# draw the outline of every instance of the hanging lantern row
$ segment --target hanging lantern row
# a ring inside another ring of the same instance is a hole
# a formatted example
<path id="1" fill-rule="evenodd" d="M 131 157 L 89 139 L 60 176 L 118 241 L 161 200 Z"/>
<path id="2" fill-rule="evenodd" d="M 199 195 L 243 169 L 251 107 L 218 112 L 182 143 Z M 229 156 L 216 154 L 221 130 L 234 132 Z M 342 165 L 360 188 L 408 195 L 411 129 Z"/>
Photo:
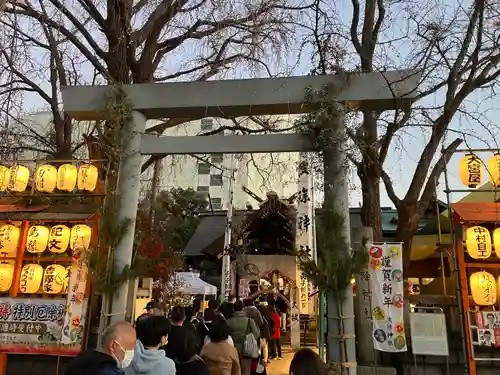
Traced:
<path id="1" fill-rule="evenodd" d="M 50 228 L 45 226 L 39 225 L 31 226 L 28 231 L 26 246 L 26 250 L 31 253 L 42 253 L 47 249 L 53 253 L 63 253 L 70 249 L 75 253 L 88 250 L 90 243 L 92 230 L 88 225 L 78 224 L 70 228 L 64 225 L 55 225 Z"/>
<path id="2" fill-rule="evenodd" d="M 70 249 L 75 253 L 88 250 L 90 245 L 92 230 L 88 225 L 78 224 L 70 228 L 64 225 L 57 225 L 50 227 L 39 225 L 31 226 L 28 231 L 26 246 L 26 250 L 31 253 L 42 253 L 47 249 L 53 253 L 63 253 Z M 5 257 L 12 257 L 16 256 L 20 238 L 21 230 L 20 228 L 10 224 L 5 224 L 0 227 L 0 254 Z"/>
<path id="3" fill-rule="evenodd" d="M 488 259 L 492 254 L 492 246 L 495 250 L 495 254 L 500 258 L 500 228 L 493 229 L 492 235 L 487 228 L 480 226 L 475 226 L 465 229 L 465 245 L 470 257 L 474 259 Z"/>
<path id="4" fill-rule="evenodd" d="M 460 161 L 459 166 L 460 178 L 462 183 L 469 188 L 475 188 L 483 183 L 483 162 L 479 157 L 473 154 L 466 154 Z M 489 179 L 494 186 L 500 186 L 500 154 L 496 153 L 487 161 L 487 170 Z"/>
<path id="5" fill-rule="evenodd" d="M 69 281 L 69 268 L 56 264 L 49 265 L 44 270 L 42 266 L 37 264 L 29 264 L 22 267 L 20 282 L 20 292 L 24 294 L 31 294 L 38 293 L 41 285 L 43 293 L 50 294 L 59 294 L 66 291 Z M 9 291 L 12 286 L 14 271 L 14 264 L 8 263 L 0 263 L 0 292 L 5 293 Z"/>
<path id="6" fill-rule="evenodd" d="M 88 164 L 83 164 L 78 167 L 72 164 L 64 164 L 57 168 L 51 165 L 42 165 L 37 168 L 34 175 L 34 182 L 37 191 L 44 193 L 51 193 L 56 190 L 70 192 L 74 191 L 76 187 L 80 191 L 86 191 L 93 192 L 97 186 L 98 178 L 98 170 L 96 166 Z M 13 192 L 24 192 L 27 188 L 30 177 L 30 171 L 26 166 L 16 165 L 9 168 L 4 166 L 0 166 L 0 192 L 10 191 Z"/>
<path id="7" fill-rule="evenodd" d="M 498 282 L 498 284 L 493 275 L 489 273 L 484 271 L 483 271 L 473 273 L 470 277 L 470 289 L 473 301 L 478 305 L 483 306 L 490 306 L 496 304 L 497 300 L 498 288 L 500 285 L 500 276 Z"/>

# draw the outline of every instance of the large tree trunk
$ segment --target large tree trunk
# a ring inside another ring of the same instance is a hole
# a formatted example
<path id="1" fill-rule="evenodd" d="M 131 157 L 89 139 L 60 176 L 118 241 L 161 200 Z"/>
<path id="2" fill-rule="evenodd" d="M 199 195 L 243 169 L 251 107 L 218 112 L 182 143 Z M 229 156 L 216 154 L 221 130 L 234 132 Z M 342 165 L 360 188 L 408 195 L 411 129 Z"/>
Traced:
<path id="1" fill-rule="evenodd" d="M 359 178 L 361 179 L 362 199 L 363 197 L 361 212 L 361 219 L 363 226 L 373 228 L 373 241 L 378 242 L 382 241 L 383 233 L 380 204 L 380 176 L 374 168 L 363 164 L 357 168 Z"/>
<path id="2" fill-rule="evenodd" d="M 411 260 L 411 246 L 413 235 L 417 232 L 420 218 L 420 216 L 417 202 L 410 202 L 403 200 L 398 205 L 398 224 L 396 234 L 396 240 L 403 242 L 403 270 L 406 279 L 408 277 L 408 273 Z"/>

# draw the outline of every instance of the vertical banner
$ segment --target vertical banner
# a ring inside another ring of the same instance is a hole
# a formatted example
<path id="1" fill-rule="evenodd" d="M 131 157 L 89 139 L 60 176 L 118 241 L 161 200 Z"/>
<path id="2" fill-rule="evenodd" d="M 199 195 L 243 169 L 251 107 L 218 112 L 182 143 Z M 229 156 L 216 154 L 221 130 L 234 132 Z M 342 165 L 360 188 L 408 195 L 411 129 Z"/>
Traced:
<path id="1" fill-rule="evenodd" d="M 312 191 L 312 177 L 310 173 L 310 157 L 309 153 L 300 153 L 298 171 L 298 192 L 296 193 L 297 211 L 296 236 L 296 245 L 299 251 L 308 253 L 310 257 L 314 259 L 313 220 Z M 301 314 L 310 314 L 309 295 L 310 284 L 309 280 L 298 271 L 299 278 L 297 282 L 299 293 L 299 309 Z"/>
<path id="2" fill-rule="evenodd" d="M 64 344 L 82 344 L 84 332 L 85 315 L 87 308 L 87 300 L 85 297 L 87 282 L 87 267 L 80 259 L 78 262 L 70 267 L 70 273 L 68 286 L 67 303 L 67 309 L 63 325 L 61 342 Z"/>
<path id="3" fill-rule="evenodd" d="M 369 250 L 369 263 L 368 267 L 370 275 L 371 301 L 373 329 L 372 333 L 374 346 L 374 349 L 386 352 L 402 352 L 407 351 L 403 311 L 404 307 L 404 286 L 403 277 L 402 244 L 384 244 L 372 244 Z"/>

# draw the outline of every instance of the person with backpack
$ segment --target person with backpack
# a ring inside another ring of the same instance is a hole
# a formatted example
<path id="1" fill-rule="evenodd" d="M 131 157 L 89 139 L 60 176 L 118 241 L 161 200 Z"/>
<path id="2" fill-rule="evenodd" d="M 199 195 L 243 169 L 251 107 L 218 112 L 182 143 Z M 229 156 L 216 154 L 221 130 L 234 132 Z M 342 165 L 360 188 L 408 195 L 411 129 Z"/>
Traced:
<path id="1" fill-rule="evenodd" d="M 256 340 L 258 340 L 260 336 L 260 330 L 253 319 L 248 317 L 243 310 L 243 302 L 238 300 L 234 304 L 234 313 L 232 317 L 226 321 L 230 329 L 230 335 L 233 340 L 239 356 L 242 375 L 250 375 L 252 360 L 258 357 L 258 353 L 254 353 L 256 349 L 258 352 L 258 345 Z"/>

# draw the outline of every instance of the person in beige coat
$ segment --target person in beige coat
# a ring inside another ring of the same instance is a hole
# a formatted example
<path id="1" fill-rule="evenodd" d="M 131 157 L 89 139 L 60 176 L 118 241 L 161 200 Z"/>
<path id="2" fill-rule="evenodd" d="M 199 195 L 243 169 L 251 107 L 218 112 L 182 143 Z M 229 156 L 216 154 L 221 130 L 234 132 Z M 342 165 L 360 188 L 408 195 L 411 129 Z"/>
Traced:
<path id="1" fill-rule="evenodd" d="M 200 355 L 203 358 L 209 369 L 210 375 L 241 375 L 241 370 L 238 353 L 234 346 L 229 341 L 230 336 L 229 334 L 230 330 L 225 319 L 221 316 L 217 316 L 212 322 L 210 326 L 209 335 L 210 340 L 203 348 Z"/>

